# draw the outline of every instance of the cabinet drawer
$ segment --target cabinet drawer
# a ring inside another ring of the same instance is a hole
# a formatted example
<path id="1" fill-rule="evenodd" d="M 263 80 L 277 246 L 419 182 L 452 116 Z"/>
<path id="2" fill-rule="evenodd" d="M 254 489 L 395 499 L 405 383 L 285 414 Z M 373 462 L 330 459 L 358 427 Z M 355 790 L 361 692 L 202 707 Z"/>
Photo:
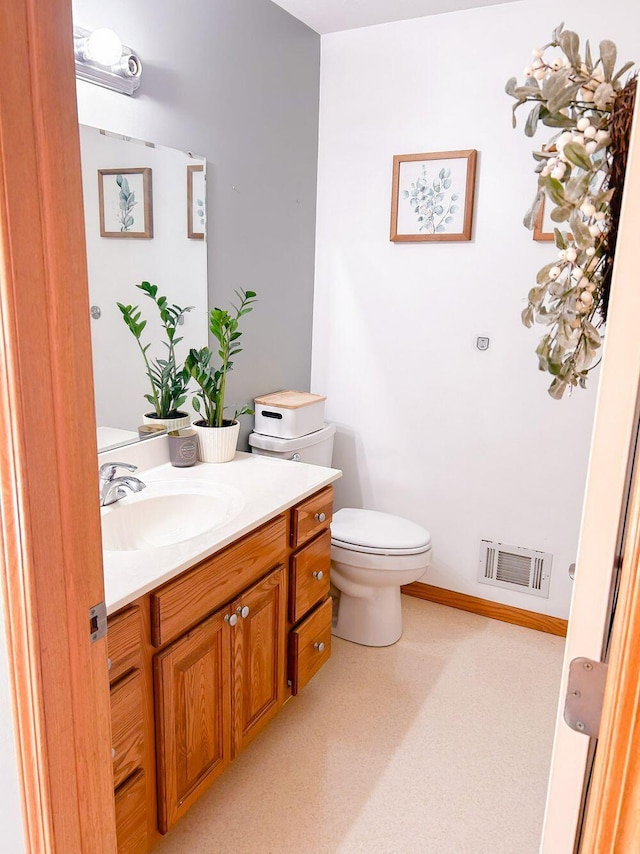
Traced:
<path id="1" fill-rule="evenodd" d="M 139 665 L 140 660 L 142 636 L 141 619 L 139 608 L 133 607 L 108 619 L 107 644 L 107 652 L 110 663 L 109 678 L 111 683 L 115 682 L 129 670 Z"/>
<path id="2" fill-rule="evenodd" d="M 297 694 L 317 672 L 328 659 L 331 653 L 332 601 L 330 597 L 323 603 L 295 629 L 290 632 L 289 645 L 289 675 L 292 685 L 292 694 Z"/>
<path id="3" fill-rule="evenodd" d="M 291 544 L 294 549 L 301 545 L 323 529 L 328 527 L 331 521 L 333 505 L 333 487 L 328 487 L 300 504 L 292 510 Z"/>
<path id="4" fill-rule="evenodd" d="M 279 563 L 284 562 L 286 551 L 286 518 L 283 514 L 240 541 L 230 546 L 190 571 L 151 594 L 152 644 L 158 647 L 186 632 L 209 614 L 241 592 Z"/>
<path id="5" fill-rule="evenodd" d="M 114 784 L 116 788 L 137 769 L 142 766 L 144 758 L 144 702 L 142 674 L 137 669 L 111 688 L 112 742 Z"/>
<path id="6" fill-rule="evenodd" d="M 148 850 L 148 843 L 146 809 L 146 786 L 145 775 L 143 771 L 139 771 L 115 792 L 115 802 L 117 845 L 118 854 L 145 854 Z"/>
<path id="7" fill-rule="evenodd" d="M 330 530 L 326 531 L 291 557 L 289 619 L 291 623 L 296 623 L 318 602 L 326 597 L 329 591 L 330 557 L 331 539 Z"/>

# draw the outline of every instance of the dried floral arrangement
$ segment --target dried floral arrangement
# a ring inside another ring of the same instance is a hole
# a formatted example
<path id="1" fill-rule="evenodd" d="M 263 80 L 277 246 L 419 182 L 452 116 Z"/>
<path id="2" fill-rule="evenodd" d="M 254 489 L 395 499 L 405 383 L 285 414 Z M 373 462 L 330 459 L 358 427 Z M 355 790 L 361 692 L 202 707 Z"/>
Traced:
<path id="1" fill-rule="evenodd" d="M 581 56 L 579 36 L 560 25 L 554 31 L 548 44 L 533 51 L 533 63 L 525 69 L 525 83 L 520 86 L 514 77 L 506 83 L 506 93 L 517 100 L 513 108 L 513 126 L 516 126 L 516 109 L 527 103 L 534 103 L 525 124 L 525 135 L 533 137 L 539 123 L 557 130 L 554 136 L 532 156 L 537 161 L 538 191 L 523 224 L 532 230 L 545 196 L 553 207 L 550 217 L 558 226 L 553 230 L 559 257 L 538 271 L 536 286 L 531 289 L 521 319 L 528 328 L 537 322 L 549 327 L 536 350 L 540 370 L 549 372 L 554 377 L 548 392 L 556 400 L 576 386 L 585 387 L 588 373 L 596 366 L 606 314 L 636 84 L 635 77 L 622 81 L 635 64 L 629 61 L 616 71 L 617 49 L 611 40 L 602 40 L 595 60 L 588 41 Z"/>

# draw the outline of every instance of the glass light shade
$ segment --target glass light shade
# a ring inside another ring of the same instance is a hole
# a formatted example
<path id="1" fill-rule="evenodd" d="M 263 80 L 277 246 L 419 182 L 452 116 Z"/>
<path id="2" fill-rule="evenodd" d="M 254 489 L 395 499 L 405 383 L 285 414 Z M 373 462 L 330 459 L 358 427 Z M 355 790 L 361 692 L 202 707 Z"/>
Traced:
<path id="1" fill-rule="evenodd" d="M 86 58 L 106 66 L 111 66 L 118 62 L 122 54 L 122 42 L 115 32 L 106 28 L 100 28 L 91 33 L 87 40 L 85 50 Z"/>

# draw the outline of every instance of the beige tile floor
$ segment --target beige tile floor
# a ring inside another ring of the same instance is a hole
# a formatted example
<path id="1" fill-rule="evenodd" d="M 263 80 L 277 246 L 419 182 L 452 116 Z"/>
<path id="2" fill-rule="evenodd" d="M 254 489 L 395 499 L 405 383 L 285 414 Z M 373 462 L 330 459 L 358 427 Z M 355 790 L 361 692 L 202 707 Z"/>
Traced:
<path id="1" fill-rule="evenodd" d="M 298 697 L 292 700 L 154 850 L 158 854 L 448 854 L 536 854 L 539 845 L 563 649 L 563 639 L 403 596 L 404 635 L 396 645 L 381 649 L 365 648 L 334 638 L 332 659 Z"/>

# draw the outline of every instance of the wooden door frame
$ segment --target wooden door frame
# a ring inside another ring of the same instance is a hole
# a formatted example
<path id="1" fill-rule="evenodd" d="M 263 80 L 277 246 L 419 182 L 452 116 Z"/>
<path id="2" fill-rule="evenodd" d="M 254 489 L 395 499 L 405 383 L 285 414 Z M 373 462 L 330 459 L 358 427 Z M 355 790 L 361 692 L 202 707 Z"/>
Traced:
<path id="1" fill-rule="evenodd" d="M 604 852 L 629 852 L 637 850 L 640 828 L 640 672 L 640 466 L 636 463 L 629 526 L 623 559 L 618 602 L 614 623 L 603 713 L 586 813 L 584 833 L 580 851 L 584 854 L 600 854 Z"/>
<path id="2" fill-rule="evenodd" d="M 629 467 L 633 466 L 624 549 L 608 659 L 609 665 L 599 737 L 597 742 L 591 783 L 589 787 L 580 854 L 600 854 L 636 850 L 640 836 L 640 665 L 640 460 L 638 447 L 633 461 L 633 448 L 619 448 L 619 454 L 629 454 Z M 640 222 L 640 99 L 636 100 L 619 235 L 614 268 L 612 304 L 617 301 L 616 290 L 621 290 L 624 297 L 616 314 L 616 330 L 623 332 L 605 346 L 613 352 L 609 364 L 607 392 L 626 388 L 628 416 L 635 407 L 636 422 L 640 379 L 637 362 L 630 359 L 627 341 L 632 334 L 637 341 L 637 320 L 640 307 L 637 273 L 640 256 L 637 239 Z M 605 393 L 601 390 L 599 405 L 606 405 Z M 636 437 L 631 430 L 631 444 L 635 444 Z M 620 519 L 624 514 L 625 507 L 620 507 Z M 602 377 L 608 373 L 605 364 Z"/>
<path id="3" fill-rule="evenodd" d="M 99 512 L 97 497 L 97 463 L 84 226 L 70 0 L 12 0 L 0 6 L 0 49 L 5 58 L 0 105 L 0 480 L 2 503 L 0 581 L 3 585 L 7 649 L 14 700 L 14 724 L 23 803 L 25 847 L 34 854 L 116 851 L 115 822 L 110 752 L 110 712 L 105 640 L 90 643 L 89 609 L 104 599 Z"/>
<path id="4" fill-rule="evenodd" d="M 2 501 L 0 580 L 4 590 L 8 653 L 14 696 L 16 743 L 22 779 L 26 845 L 35 854 L 116 850 L 110 753 L 109 695 L 104 642 L 89 643 L 88 608 L 103 599 L 99 520 L 94 473 L 96 466 L 89 316 L 79 148 L 72 52 L 71 0 L 12 0 L 0 7 L 0 46 L 11 59 L 3 69 L 0 123 L 0 486 Z M 616 623 L 602 729 L 582 851 L 608 852 L 639 834 L 640 768 L 640 703 L 637 674 L 640 639 L 640 543 L 637 495 Z"/>

